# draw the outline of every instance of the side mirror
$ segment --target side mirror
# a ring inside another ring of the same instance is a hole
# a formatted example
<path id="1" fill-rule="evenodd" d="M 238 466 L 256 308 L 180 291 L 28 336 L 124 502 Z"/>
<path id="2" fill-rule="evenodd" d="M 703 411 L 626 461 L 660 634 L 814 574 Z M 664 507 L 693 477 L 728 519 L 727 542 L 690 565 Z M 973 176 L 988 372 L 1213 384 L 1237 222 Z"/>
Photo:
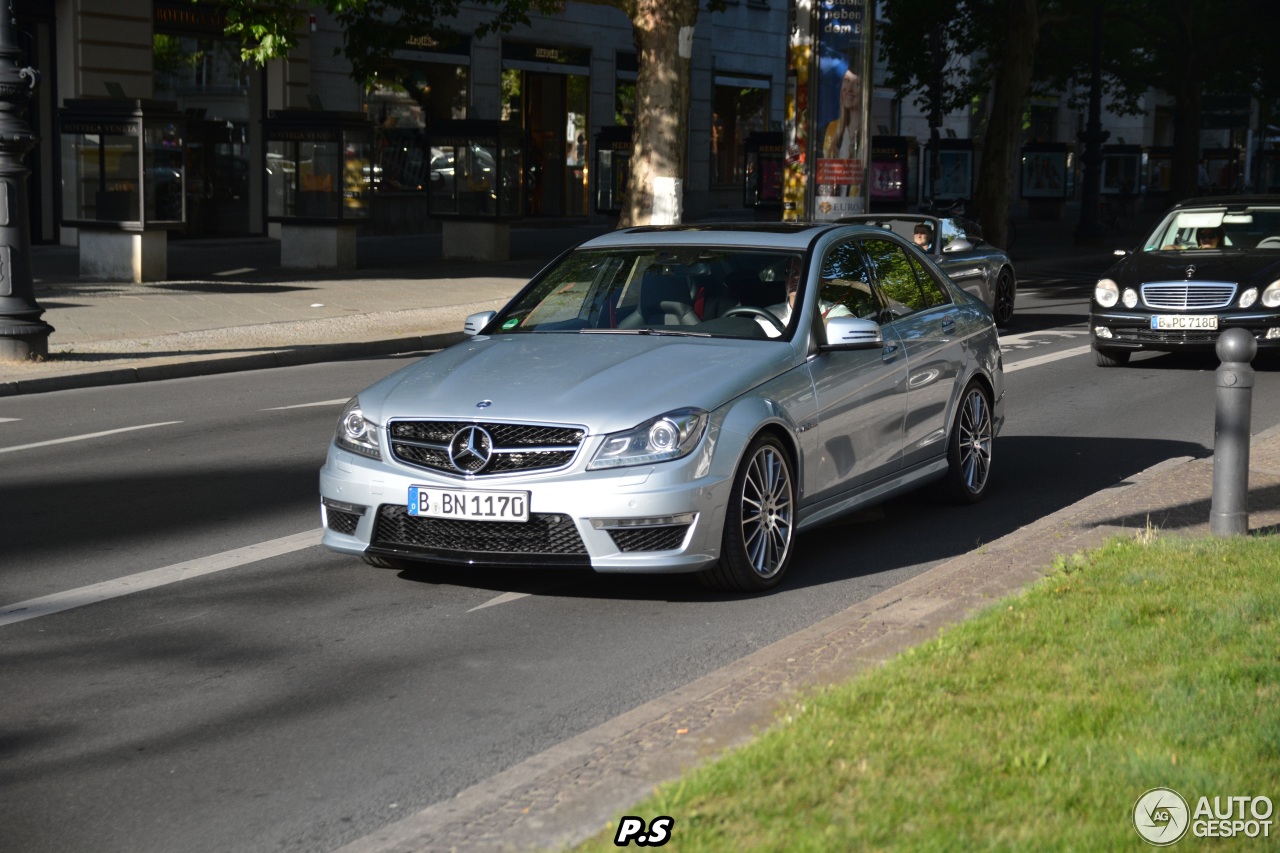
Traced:
<path id="1" fill-rule="evenodd" d="M 826 323 L 826 335 L 827 343 L 820 348 L 824 350 L 854 350 L 878 348 L 883 347 L 883 336 L 880 326 L 876 321 L 849 316 L 829 317 Z"/>
<path id="2" fill-rule="evenodd" d="M 497 315 L 496 311 L 486 311 L 470 315 L 465 319 L 463 332 L 467 335 L 472 336 L 479 334 Z"/>
<path id="3" fill-rule="evenodd" d="M 973 248 L 973 244 L 966 239 L 957 237 L 943 247 L 943 252 L 945 253 L 969 251 Z"/>

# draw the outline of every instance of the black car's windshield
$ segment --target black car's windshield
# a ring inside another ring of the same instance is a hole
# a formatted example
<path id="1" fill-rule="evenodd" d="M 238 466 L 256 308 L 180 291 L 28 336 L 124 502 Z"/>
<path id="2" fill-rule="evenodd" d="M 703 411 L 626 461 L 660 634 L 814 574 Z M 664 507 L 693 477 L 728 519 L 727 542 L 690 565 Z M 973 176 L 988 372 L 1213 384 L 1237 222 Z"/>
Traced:
<path id="1" fill-rule="evenodd" d="M 789 332 L 786 283 L 789 271 L 798 269 L 803 260 L 798 253 L 715 248 L 580 250 L 566 257 L 497 317 L 494 327 L 504 333 L 551 332 L 631 332 L 642 330 L 716 337 L 761 338 L 779 337 Z"/>
<path id="2" fill-rule="evenodd" d="M 1280 206 L 1251 206 L 1236 208 L 1219 206 L 1202 208 L 1185 208 L 1172 212 L 1151 233 L 1144 246 L 1145 252 L 1197 250 L 1232 251 L 1271 250 L 1280 252 Z"/>

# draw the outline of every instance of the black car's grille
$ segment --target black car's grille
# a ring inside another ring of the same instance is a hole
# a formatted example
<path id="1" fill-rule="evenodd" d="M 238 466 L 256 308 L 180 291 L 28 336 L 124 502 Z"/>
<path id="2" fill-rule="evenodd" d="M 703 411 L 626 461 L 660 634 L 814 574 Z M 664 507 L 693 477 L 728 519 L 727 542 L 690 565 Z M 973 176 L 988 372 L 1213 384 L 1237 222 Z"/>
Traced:
<path id="1" fill-rule="evenodd" d="M 360 518 L 359 514 L 346 512 L 327 507 L 326 514 L 329 529 L 335 532 L 348 535 L 354 534 Z"/>
<path id="2" fill-rule="evenodd" d="M 689 524 L 681 524 L 656 527 L 620 529 L 607 531 L 618 549 L 623 552 L 635 552 L 672 550 L 680 547 L 690 526 Z"/>
<path id="3" fill-rule="evenodd" d="M 1113 329 L 1114 336 L 1120 340 L 1128 340 L 1146 343 L 1215 343 L 1220 332 L 1216 330 L 1153 330 L 1148 328 L 1124 329 Z"/>
<path id="4" fill-rule="evenodd" d="M 582 427 L 491 422 L 395 420 L 388 425 L 389 447 L 394 458 L 409 465 L 457 476 L 476 476 L 557 469 L 571 463 L 586 434 Z"/>
<path id="5" fill-rule="evenodd" d="M 380 505 L 371 547 L 379 550 L 430 556 L 454 562 L 549 562 L 521 558 L 553 557 L 555 562 L 570 564 L 585 564 L 587 551 L 571 518 L 561 514 L 531 513 L 528 522 L 477 521 L 410 516 L 403 505 Z"/>
<path id="6" fill-rule="evenodd" d="M 1141 288 L 1143 303 L 1150 308 L 1173 310 L 1202 310 L 1224 308 L 1230 306 L 1235 295 L 1236 285 L 1232 283 L 1190 282 L 1160 282 L 1143 284 Z"/>

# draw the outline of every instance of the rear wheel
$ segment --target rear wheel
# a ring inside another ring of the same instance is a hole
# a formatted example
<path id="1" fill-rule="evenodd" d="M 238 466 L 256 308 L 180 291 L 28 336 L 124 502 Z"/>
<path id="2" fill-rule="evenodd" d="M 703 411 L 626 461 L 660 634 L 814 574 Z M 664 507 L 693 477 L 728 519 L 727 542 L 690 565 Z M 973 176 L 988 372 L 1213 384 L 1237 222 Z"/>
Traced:
<path id="1" fill-rule="evenodd" d="M 1112 367 L 1125 365 L 1129 362 L 1131 353 L 1126 350 L 1118 350 L 1095 348 L 1094 352 L 1096 364 L 1103 367 Z"/>
<path id="2" fill-rule="evenodd" d="M 736 592 L 757 592 L 771 588 L 780 583 L 789 565 L 794 537 L 795 487 L 791 461 L 785 449 L 775 437 L 764 435 L 752 442 L 734 478 L 722 536 L 721 555 L 718 564 L 700 574 L 701 582 L 715 589 Z"/>
<path id="3" fill-rule="evenodd" d="M 1010 323 L 1013 315 L 1016 291 L 1014 275 L 1011 270 L 1005 269 L 999 273 L 995 290 L 993 315 L 997 326 L 1004 327 Z"/>
<path id="4" fill-rule="evenodd" d="M 979 382 L 971 382 L 965 390 L 948 444 L 948 472 L 942 483 L 943 496 L 956 503 L 975 503 L 983 498 L 988 488 L 992 459 L 994 424 L 990 394 Z"/>

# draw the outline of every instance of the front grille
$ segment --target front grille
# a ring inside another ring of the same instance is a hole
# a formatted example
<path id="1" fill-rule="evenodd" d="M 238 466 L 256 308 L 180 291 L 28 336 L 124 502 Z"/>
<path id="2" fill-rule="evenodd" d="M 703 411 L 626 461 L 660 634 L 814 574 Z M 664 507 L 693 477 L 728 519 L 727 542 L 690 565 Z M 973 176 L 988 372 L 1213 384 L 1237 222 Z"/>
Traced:
<path id="1" fill-rule="evenodd" d="M 555 557 L 554 563 L 585 564 L 587 551 L 572 519 L 562 514 L 531 513 L 528 522 L 491 522 L 410 516 L 403 505 L 380 505 L 371 548 L 431 556 L 453 562 L 549 562 L 553 561 L 521 558 Z"/>
<path id="2" fill-rule="evenodd" d="M 1143 284 L 1141 290 L 1144 304 L 1151 308 L 1173 310 L 1198 310 L 1224 308 L 1230 305 L 1235 295 L 1236 285 L 1232 283 L 1186 282 L 1160 282 Z"/>
<path id="3" fill-rule="evenodd" d="M 492 422 L 396 420 L 388 425 L 389 445 L 394 458 L 409 465 L 455 476 L 482 476 L 505 473 L 550 470 L 567 466 L 572 462 L 586 434 L 582 427 Z"/>
<path id="4" fill-rule="evenodd" d="M 335 532 L 348 535 L 354 534 L 361 516 L 355 513 L 345 512 L 327 506 L 326 513 L 329 529 Z"/>
<path id="5" fill-rule="evenodd" d="M 1149 343 L 1171 344 L 1180 343 L 1215 343 L 1220 332 L 1213 330 L 1154 330 L 1147 328 L 1137 328 L 1135 329 L 1113 329 L 1114 337 L 1119 340 L 1128 340 Z"/>
<path id="6" fill-rule="evenodd" d="M 616 547 L 623 552 L 663 551 L 676 549 L 680 547 L 690 526 L 689 524 L 682 524 L 658 527 L 614 529 L 608 531 Z"/>

